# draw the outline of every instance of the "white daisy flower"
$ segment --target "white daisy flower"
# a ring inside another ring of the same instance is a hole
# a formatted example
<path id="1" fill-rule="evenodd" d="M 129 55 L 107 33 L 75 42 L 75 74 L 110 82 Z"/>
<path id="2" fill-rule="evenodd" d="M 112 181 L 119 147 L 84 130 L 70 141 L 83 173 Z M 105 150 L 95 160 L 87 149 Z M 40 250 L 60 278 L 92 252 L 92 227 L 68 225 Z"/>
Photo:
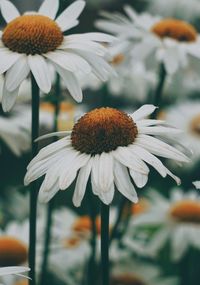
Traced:
<path id="1" fill-rule="evenodd" d="M 168 18 L 170 19 L 162 19 L 158 17 L 154 17 L 148 14 L 138 14 L 129 6 L 125 6 L 125 11 L 128 16 L 104 13 L 103 15 L 108 19 L 97 21 L 97 27 L 104 30 L 111 32 L 120 37 L 121 39 L 126 40 L 127 44 L 125 50 L 135 59 L 139 59 L 143 60 L 152 57 L 152 53 L 155 57 L 156 61 L 163 63 L 168 74 L 173 74 L 181 67 L 185 67 L 189 62 L 190 56 L 195 57 L 198 61 L 200 58 L 200 37 L 194 26 L 186 22 L 176 19 Z"/>
<path id="2" fill-rule="evenodd" d="M 200 160 L 200 103 L 199 99 L 194 101 L 185 101 L 171 107 L 171 108 L 164 110 L 164 117 L 168 124 L 174 123 L 172 124 L 177 128 L 179 128 L 185 132 L 179 136 L 180 143 L 184 141 L 184 145 L 185 145 L 191 149 L 193 153 L 192 155 L 191 162 L 186 166 L 192 166 L 197 162 Z"/>
<path id="3" fill-rule="evenodd" d="M 64 32 L 78 25 L 79 21 L 77 20 L 85 5 L 84 1 L 78 0 L 73 3 L 55 19 L 59 6 L 59 0 L 45 0 L 42 4 L 38 12 L 29 12 L 21 16 L 13 4 L 7 0 L 0 0 L 1 13 L 8 24 L 0 34 L 0 54 L 1 58 L 0 67 L 0 74 L 5 74 L 5 81 L 2 102 L 4 111 L 9 111 L 15 103 L 19 88 L 24 79 L 31 73 L 32 73 L 39 87 L 43 93 L 49 93 L 52 84 L 51 73 L 48 67 L 48 63 L 51 63 L 56 71 L 64 81 L 67 88 L 74 99 L 79 102 L 82 100 L 82 91 L 77 80 L 76 73 L 80 71 L 86 74 L 93 72 L 103 81 L 107 80 L 108 74 L 113 73 L 112 69 L 103 57 L 107 53 L 107 49 L 100 42 L 112 42 L 114 37 L 101 33 L 93 33 L 77 34 L 64 36 Z"/>
<path id="4" fill-rule="evenodd" d="M 165 2 L 161 0 L 150 0 L 146 3 L 148 3 L 148 7 L 151 12 L 156 13 L 165 17 L 173 17 L 182 19 L 187 20 L 194 20 L 194 19 L 199 17 L 200 11 L 200 1 L 198 0 L 189 0 L 191 1 L 183 0 L 179 0 L 175 1 L 173 0 L 169 0 Z"/>
<path id="5" fill-rule="evenodd" d="M 19 106 L 16 110 L 10 113 L 9 116 L 5 116 L 2 111 L 1 113 L 0 111 L 0 140 L 4 142 L 10 149 L 15 155 L 19 156 L 23 153 L 29 150 L 31 146 L 31 139 L 30 128 L 31 122 L 30 124 L 31 117 L 28 111 L 27 112 L 27 107 Z"/>
<path id="6" fill-rule="evenodd" d="M 180 131 L 171 127 L 165 126 L 162 121 L 144 119 L 149 115 L 155 111 L 156 107 L 152 105 L 145 105 L 130 115 L 112 108 L 104 108 L 96 109 L 86 114 L 78 120 L 71 132 L 58 132 L 57 136 L 68 135 L 64 138 L 42 149 L 39 153 L 30 163 L 27 168 L 27 172 L 24 180 L 26 185 L 44 175 L 46 175 L 39 192 L 39 197 L 40 201 L 47 202 L 60 190 L 64 190 L 68 188 L 77 176 L 77 180 L 73 198 L 73 202 L 75 206 L 80 206 L 85 193 L 88 180 L 91 173 L 91 180 L 93 192 L 96 195 L 106 204 L 110 204 L 112 202 L 115 190 L 114 185 L 127 198 L 133 202 L 138 202 L 137 192 L 129 176 L 131 176 L 136 186 L 140 188 L 144 187 L 148 180 L 149 169 L 148 164 L 156 169 L 163 178 L 169 175 L 179 184 L 180 180 L 170 172 L 156 156 L 166 157 L 181 162 L 188 162 L 188 158 L 177 149 L 154 136 L 158 135 L 164 139 Z"/>
<path id="7" fill-rule="evenodd" d="M 197 181 L 193 182 L 193 185 L 198 189 L 200 189 L 200 181 Z"/>
<path id="8" fill-rule="evenodd" d="M 178 285 L 179 281 L 177 277 L 164 277 L 160 268 L 159 267 L 137 259 L 135 259 L 131 256 L 130 252 L 124 250 L 119 251 L 117 248 L 114 254 L 111 250 L 111 257 L 113 264 L 113 269 L 111 275 L 111 285 L 119 285 L 123 284 L 130 285 L 161 285 L 159 284 L 166 285 Z"/>
<path id="9" fill-rule="evenodd" d="M 199 235 L 200 233 L 200 196 L 196 191 L 192 191 L 185 193 L 180 189 L 172 189 L 169 200 L 157 192 L 155 191 L 147 192 L 151 200 L 151 207 L 148 212 L 135 217 L 134 226 L 156 225 L 160 227 L 152 237 L 146 246 L 146 252 L 151 255 L 155 257 L 158 253 L 165 245 L 168 240 L 170 243 L 171 250 L 170 252 L 172 260 L 176 262 L 180 260 L 184 255 L 187 251 L 188 248 L 193 247 L 199 249 L 200 247 Z"/>

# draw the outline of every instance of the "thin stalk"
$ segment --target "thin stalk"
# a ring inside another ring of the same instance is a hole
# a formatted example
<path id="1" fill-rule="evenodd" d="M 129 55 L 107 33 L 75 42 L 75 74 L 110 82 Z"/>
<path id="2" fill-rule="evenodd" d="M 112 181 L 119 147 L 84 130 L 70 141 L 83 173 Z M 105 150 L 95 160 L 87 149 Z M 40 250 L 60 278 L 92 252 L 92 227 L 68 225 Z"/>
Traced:
<path id="1" fill-rule="evenodd" d="M 105 203 L 101 202 L 101 261 L 102 279 L 102 285 L 109 285 L 110 281 L 109 259 L 109 206 L 104 204 Z"/>
<path id="2" fill-rule="evenodd" d="M 44 251 L 42 265 L 41 273 L 40 282 L 41 285 L 45 284 L 47 275 L 48 261 L 49 253 L 50 251 L 51 235 L 52 220 L 54 205 L 54 198 L 52 198 L 48 205 L 47 213 L 46 228 L 45 232 Z M 58 119 L 60 108 L 60 78 L 58 74 L 57 76 L 55 89 L 54 112 L 54 123 L 53 132 L 57 132 L 58 130 Z M 58 140 L 57 139 L 55 136 L 54 141 Z"/>
<path id="3" fill-rule="evenodd" d="M 37 209 L 37 203 L 38 189 L 38 185 L 37 181 L 35 181 L 31 183 L 30 204 L 30 220 L 29 231 L 29 266 L 31 269 L 29 276 L 31 278 L 29 281 L 29 285 L 35 285 L 36 282 L 35 277 L 35 268 L 36 246 L 36 231 Z M 39 88 L 33 76 L 31 77 L 32 87 L 32 140 L 31 138 L 32 144 L 32 157 L 33 159 L 36 155 L 38 151 L 38 143 L 34 141 L 39 135 L 39 100 L 40 102 L 39 93 Z"/>
<path id="4" fill-rule="evenodd" d="M 158 84 L 155 91 L 155 95 L 154 97 L 153 104 L 158 107 L 162 107 L 162 99 L 163 91 L 167 75 L 165 67 L 163 63 L 161 63 L 159 73 L 159 77 Z M 159 111 L 159 109 L 156 109 L 154 113 L 152 114 L 151 119 L 156 119 Z"/>
<path id="5" fill-rule="evenodd" d="M 91 186 L 91 181 L 88 181 L 87 188 L 88 202 L 89 208 L 89 212 L 91 223 L 91 238 L 90 242 L 91 248 L 91 254 L 88 265 L 88 276 L 87 281 L 88 279 L 88 285 L 93 285 L 95 284 L 96 274 L 96 238 L 97 234 L 96 227 L 96 208 L 94 203 L 94 199 Z"/>

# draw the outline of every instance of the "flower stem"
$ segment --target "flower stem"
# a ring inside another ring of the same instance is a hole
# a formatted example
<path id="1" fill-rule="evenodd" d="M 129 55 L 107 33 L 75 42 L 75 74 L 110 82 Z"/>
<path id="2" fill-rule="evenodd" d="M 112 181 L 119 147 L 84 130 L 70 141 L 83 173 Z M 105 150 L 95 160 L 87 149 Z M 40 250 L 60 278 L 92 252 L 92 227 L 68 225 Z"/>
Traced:
<path id="1" fill-rule="evenodd" d="M 31 270 L 29 274 L 30 279 L 29 282 L 30 285 L 35 285 L 36 280 L 35 279 L 35 268 L 36 246 L 36 231 L 37 209 L 37 205 L 38 187 L 38 183 L 35 181 L 31 183 L 30 204 L 30 215 L 29 236 L 29 266 Z M 38 143 L 34 141 L 39 135 L 39 100 L 40 102 L 39 93 L 39 88 L 33 76 L 31 77 L 32 87 L 32 141 L 32 157 L 33 159 L 36 155 L 38 151 Z"/>
<path id="2" fill-rule="evenodd" d="M 46 228 L 45 233 L 46 233 L 45 237 L 44 246 L 44 251 L 42 265 L 41 273 L 40 282 L 41 285 L 45 284 L 47 275 L 48 261 L 48 260 L 50 249 L 51 235 L 52 219 L 55 200 L 55 198 L 52 198 L 48 205 L 47 211 Z M 60 101 L 59 103 L 60 95 L 60 78 L 58 74 L 57 76 L 55 89 L 54 112 L 54 121 L 53 132 L 57 132 L 58 130 L 58 119 L 60 108 Z M 57 139 L 55 136 L 54 141 L 58 140 Z"/>
<path id="3" fill-rule="evenodd" d="M 90 242 L 91 248 L 91 254 L 88 265 L 88 285 L 93 285 L 95 284 L 96 274 L 96 233 L 97 235 L 96 228 L 96 208 L 94 202 L 92 190 L 91 186 L 91 182 L 89 179 L 87 186 L 87 193 L 89 209 L 90 213 L 91 227 L 91 238 Z"/>
<path id="4" fill-rule="evenodd" d="M 167 75 L 167 73 L 165 67 L 163 63 L 161 63 L 159 73 L 159 77 L 158 84 L 155 91 L 154 101 L 153 104 L 158 107 L 161 107 L 162 105 L 162 96 L 165 83 Z M 152 119 L 156 119 L 159 111 L 157 108 L 152 115 L 151 118 Z"/>
<path id="5" fill-rule="evenodd" d="M 109 206 L 104 204 L 105 203 L 101 202 L 101 261 L 102 279 L 102 285 L 109 285 L 110 281 L 109 270 Z"/>

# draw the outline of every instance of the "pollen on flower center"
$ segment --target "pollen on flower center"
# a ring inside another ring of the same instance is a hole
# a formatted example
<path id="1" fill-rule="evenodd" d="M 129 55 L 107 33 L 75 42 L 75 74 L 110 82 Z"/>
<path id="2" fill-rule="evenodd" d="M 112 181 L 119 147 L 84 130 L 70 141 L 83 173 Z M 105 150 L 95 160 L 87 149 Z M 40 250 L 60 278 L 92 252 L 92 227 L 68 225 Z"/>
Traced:
<path id="1" fill-rule="evenodd" d="M 41 54 L 56 50 L 57 47 L 60 46 L 63 40 L 63 35 L 59 27 L 56 22 L 45 16 L 39 15 L 24 15 L 19 17 L 18 17 L 9 23 L 5 28 L 2 36 L 2 40 L 5 46 L 14 52 L 29 54 L 33 55 L 37 54 Z"/>
<path id="2" fill-rule="evenodd" d="M 199 224 L 200 222 L 200 202 L 188 200 L 184 201 L 177 202 L 170 210 L 170 215 L 176 220 L 180 222 L 197 223 Z"/>
<path id="3" fill-rule="evenodd" d="M 72 141 L 72 146 L 77 150 L 83 153 L 94 155 L 112 151 L 121 146 L 127 146 L 132 143 L 133 143 L 138 133 L 137 127 L 132 118 L 123 112 L 112 108 L 99 108 L 101 109 L 96 109 L 88 113 L 78 120 L 73 129 L 71 137 Z"/>
<path id="4" fill-rule="evenodd" d="M 196 41 L 197 37 L 197 32 L 195 28 L 190 24 L 186 22 L 180 20 L 174 19 L 164 19 L 154 25 L 151 30 L 154 33 L 161 38 L 165 38 L 167 37 L 171 38 L 180 42 L 192 42 Z"/>
<path id="5" fill-rule="evenodd" d="M 89 216 L 83 216 L 79 218 L 75 221 L 75 222 L 73 226 L 73 228 L 74 232 L 79 233 L 90 232 L 92 228 L 91 220 Z M 101 222 L 100 217 L 97 217 L 96 220 L 96 229 L 98 234 L 102 233 L 101 232 Z"/>
<path id="6" fill-rule="evenodd" d="M 3 236 L 1 237 L 0 238 L 0 266 L 17 266 L 23 263 L 27 260 L 27 256 L 28 252 L 27 251 L 27 247 L 20 241 L 12 237 L 8 236 Z"/>
<path id="7" fill-rule="evenodd" d="M 194 134 L 198 136 L 200 136 L 200 115 L 195 116 L 192 120 L 190 125 L 190 129 L 192 132 Z"/>
<path id="8" fill-rule="evenodd" d="M 134 276 L 128 275 L 122 275 L 114 277 L 111 280 L 111 285 L 145 285 L 145 283 L 143 281 L 138 278 Z"/>

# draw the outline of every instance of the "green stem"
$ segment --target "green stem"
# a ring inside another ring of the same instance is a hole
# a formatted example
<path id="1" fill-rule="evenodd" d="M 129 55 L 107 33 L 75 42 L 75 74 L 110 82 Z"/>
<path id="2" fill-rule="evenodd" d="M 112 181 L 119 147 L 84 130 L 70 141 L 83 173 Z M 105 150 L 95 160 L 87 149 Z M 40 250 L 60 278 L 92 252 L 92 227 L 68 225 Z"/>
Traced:
<path id="1" fill-rule="evenodd" d="M 30 201 L 30 215 L 29 236 L 29 266 L 31 269 L 29 276 L 31 278 L 29 281 L 29 285 L 35 285 L 36 282 L 35 277 L 35 268 L 36 246 L 36 230 L 37 208 L 37 201 L 38 189 L 38 185 L 37 181 L 35 181 L 31 183 Z M 34 141 L 39 135 L 39 100 L 40 102 L 39 93 L 39 88 L 33 76 L 31 77 L 32 87 L 32 141 L 32 158 L 33 158 L 37 155 L 38 149 L 38 143 Z"/>
<path id="2" fill-rule="evenodd" d="M 44 244 L 44 251 L 42 265 L 41 273 L 40 282 L 41 285 L 45 284 L 47 275 L 48 261 L 49 254 L 50 248 L 51 238 L 51 234 L 52 220 L 54 205 L 54 198 L 49 202 L 47 211 L 46 232 Z M 60 108 L 60 101 L 59 103 L 60 95 L 60 78 L 58 74 L 57 76 L 55 89 L 55 93 L 54 108 L 55 108 L 54 113 L 54 121 L 53 132 L 57 132 L 58 130 L 58 119 Z M 57 139 L 55 136 L 54 141 L 58 140 Z"/>
<path id="3" fill-rule="evenodd" d="M 88 265 L 88 276 L 87 281 L 88 279 L 88 285 L 93 285 L 95 284 L 96 274 L 96 234 L 97 236 L 96 227 L 96 208 L 94 203 L 94 199 L 91 186 L 91 182 L 89 179 L 87 186 L 87 191 L 89 206 L 91 225 L 91 238 L 90 242 L 91 248 L 91 254 Z"/>
<path id="4" fill-rule="evenodd" d="M 105 205 L 102 201 L 101 203 L 101 261 L 102 279 L 102 285 L 109 285 L 110 281 L 109 271 L 109 206 Z"/>
<path id="5" fill-rule="evenodd" d="M 167 73 L 165 67 L 163 63 L 161 63 L 159 73 L 159 79 L 157 87 L 155 93 L 154 100 L 153 104 L 158 107 L 162 107 L 162 96 L 165 83 L 167 75 Z M 154 113 L 152 114 L 151 119 L 156 119 L 159 111 L 159 109 L 156 109 Z"/>

